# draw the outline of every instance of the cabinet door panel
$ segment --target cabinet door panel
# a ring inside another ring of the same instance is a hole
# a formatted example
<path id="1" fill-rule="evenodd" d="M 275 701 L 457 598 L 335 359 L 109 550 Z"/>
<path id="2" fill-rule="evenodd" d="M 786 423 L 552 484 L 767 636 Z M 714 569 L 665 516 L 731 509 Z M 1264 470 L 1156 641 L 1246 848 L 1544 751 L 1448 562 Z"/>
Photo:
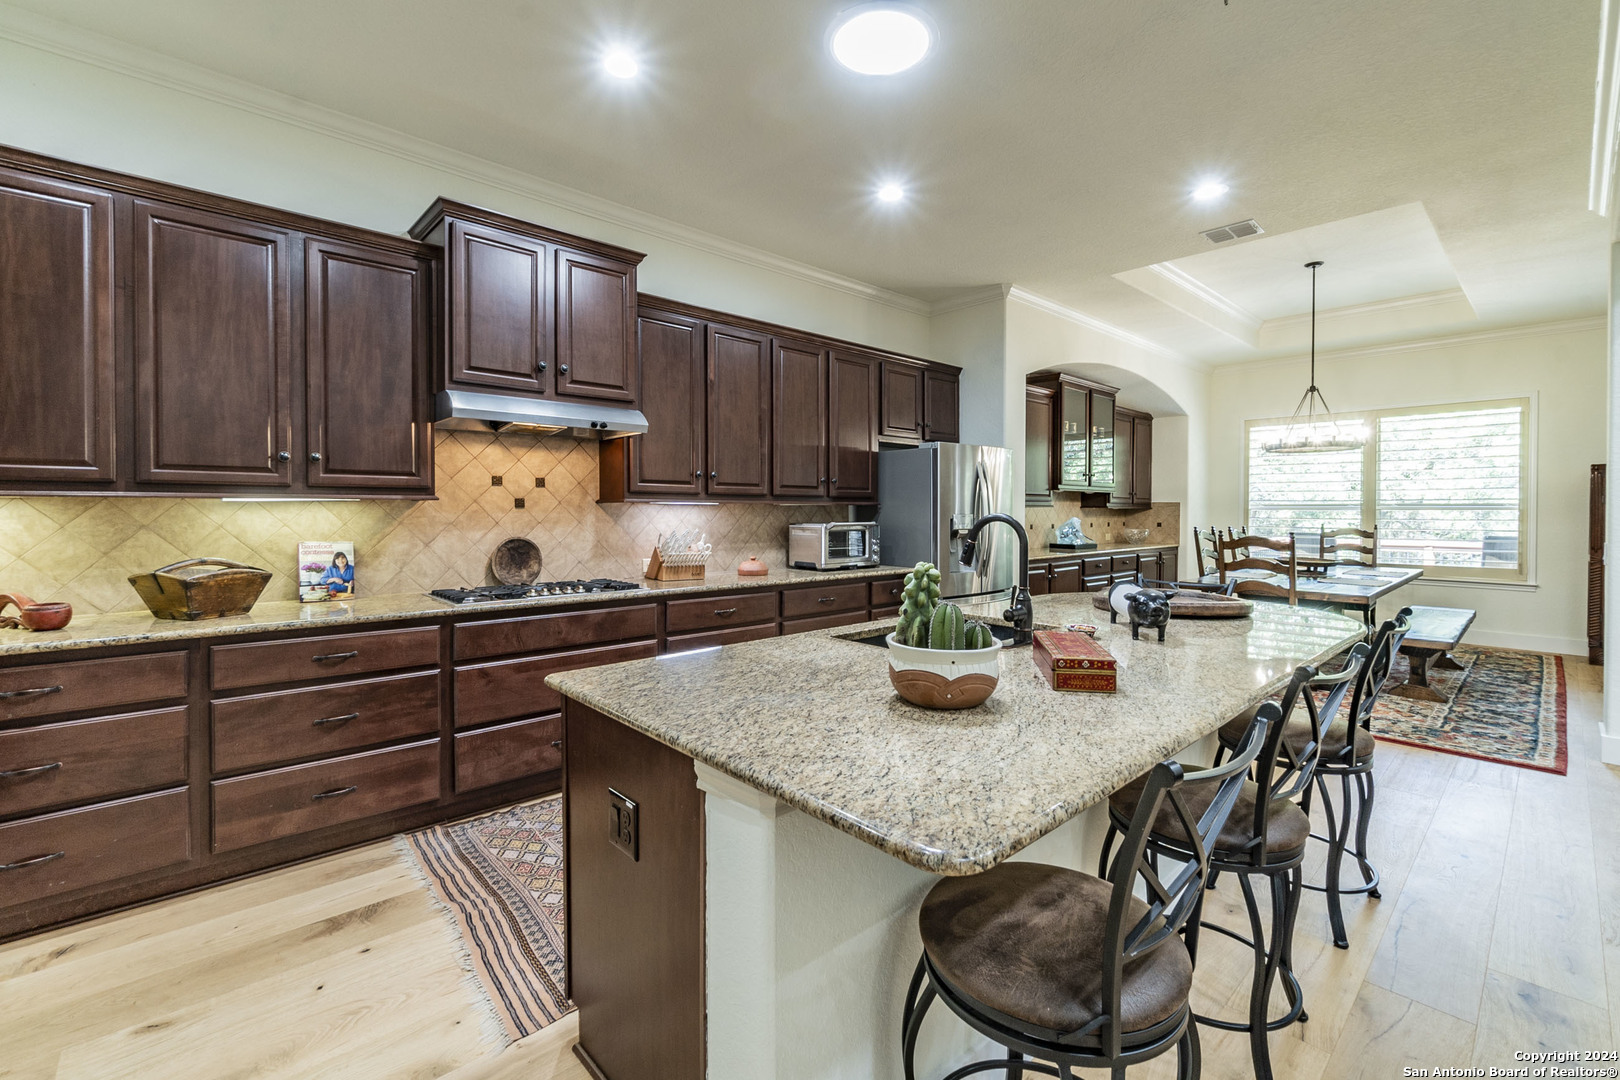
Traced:
<path id="1" fill-rule="evenodd" d="M 1134 423 L 1131 455 L 1133 471 L 1132 501 L 1140 505 L 1152 505 L 1152 417 L 1138 417 Z"/>
<path id="2" fill-rule="evenodd" d="M 547 247 L 543 242 L 494 229 L 453 221 L 447 231 L 447 247 L 450 335 L 450 382 L 539 394 L 546 391 L 552 344 L 547 306 Z"/>
<path id="3" fill-rule="evenodd" d="M 290 460 L 294 446 L 291 400 L 289 237 L 285 232 L 222 215 L 137 200 L 134 205 L 134 348 L 136 387 L 136 480 L 149 482 L 284 486 L 291 482 Z"/>
<path id="4" fill-rule="evenodd" d="M 772 494 L 779 497 L 820 497 L 825 494 L 827 477 L 827 351 L 816 346 L 784 339 L 772 339 Z"/>
<path id="5" fill-rule="evenodd" d="M 881 438 L 905 442 L 921 441 L 922 436 L 924 403 L 923 368 L 912 364 L 885 361 L 882 366 Z"/>
<path id="6" fill-rule="evenodd" d="M 1052 394 L 1031 388 L 1026 394 L 1025 463 L 1025 489 L 1026 499 L 1034 497 L 1049 505 L 1052 486 Z"/>
<path id="7" fill-rule="evenodd" d="M 108 193 L 0 169 L 0 385 L 0 481 L 109 481 L 114 479 L 115 360 L 113 259 L 113 199 Z"/>
<path id="8" fill-rule="evenodd" d="M 702 480 L 706 390 L 703 357 L 703 324 L 679 316 L 648 312 L 637 319 L 640 360 L 640 406 L 648 421 L 648 432 L 628 439 L 627 489 L 632 493 L 694 496 L 702 494 Z"/>
<path id="9" fill-rule="evenodd" d="M 836 352 L 830 355 L 828 403 L 828 420 L 830 464 L 828 497 L 842 501 L 876 500 L 877 496 L 877 458 L 879 421 L 880 361 L 875 358 Z"/>
<path id="10" fill-rule="evenodd" d="M 555 386 L 558 396 L 629 404 L 636 401 L 635 358 L 635 267 L 622 262 L 559 248 L 556 255 L 557 368 Z"/>
<path id="11" fill-rule="evenodd" d="M 707 354 L 708 359 L 707 490 L 710 495 L 768 496 L 770 485 L 771 364 L 768 338 L 745 329 L 711 325 L 708 329 Z"/>
<path id="12" fill-rule="evenodd" d="M 1093 390 L 1090 396 L 1090 460 L 1089 464 L 1090 474 L 1089 486 L 1096 490 L 1112 492 L 1117 490 L 1117 458 L 1124 451 L 1115 436 L 1114 396 Z"/>
<path id="13" fill-rule="evenodd" d="M 924 439 L 930 441 L 942 441 L 955 442 L 959 437 L 959 376 L 953 372 L 938 371 L 930 369 L 924 375 Z"/>
<path id="14" fill-rule="evenodd" d="M 431 416 L 428 395 L 429 340 L 427 327 L 428 265 L 408 256 L 308 238 L 305 252 L 308 481 L 311 486 L 432 490 Z"/>

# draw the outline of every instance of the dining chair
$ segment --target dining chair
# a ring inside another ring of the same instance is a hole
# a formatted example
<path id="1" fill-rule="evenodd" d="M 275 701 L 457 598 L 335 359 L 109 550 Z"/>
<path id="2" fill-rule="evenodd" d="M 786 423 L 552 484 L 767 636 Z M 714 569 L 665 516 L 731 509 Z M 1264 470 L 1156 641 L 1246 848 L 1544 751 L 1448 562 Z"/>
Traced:
<path id="1" fill-rule="evenodd" d="M 1285 541 L 1255 535 L 1233 536 L 1218 540 L 1216 547 L 1216 562 L 1218 579 L 1221 584 L 1233 582 L 1235 595 L 1285 598 L 1290 605 L 1298 605 L 1298 568 L 1296 539 L 1292 532 Z M 1286 579 L 1286 587 L 1270 578 L 1232 577 L 1233 572 L 1257 569 Z M 1257 556 L 1256 551 L 1275 551 L 1278 557 Z"/>
<path id="2" fill-rule="evenodd" d="M 1195 526 L 1193 530 L 1194 538 L 1194 550 L 1197 558 L 1198 576 L 1202 578 L 1217 571 L 1216 556 L 1216 550 L 1219 540 L 1219 529 L 1212 526 L 1207 533 Z"/>
<path id="3" fill-rule="evenodd" d="M 1324 525 L 1320 532 L 1319 553 L 1324 560 L 1341 564 L 1369 566 L 1377 566 L 1377 529 L 1369 530 L 1350 528 L 1327 529 Z"/>

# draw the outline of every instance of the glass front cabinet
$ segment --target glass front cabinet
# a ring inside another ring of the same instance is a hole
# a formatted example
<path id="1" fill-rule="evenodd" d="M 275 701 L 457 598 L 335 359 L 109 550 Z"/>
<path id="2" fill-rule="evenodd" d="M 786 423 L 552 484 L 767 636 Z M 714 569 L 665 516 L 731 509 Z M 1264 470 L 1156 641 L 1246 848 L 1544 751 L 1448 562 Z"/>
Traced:
<path id="1" fill-rule="evenodd" d="M 1031 376 L 1029 385 L 1052 390 L 1052 480 L 1057 491 L 1114 493 L 1118 477 L 1115 423 L 1115 392 L 1113 388 L 1066 375 L 1052 374 Z"/>

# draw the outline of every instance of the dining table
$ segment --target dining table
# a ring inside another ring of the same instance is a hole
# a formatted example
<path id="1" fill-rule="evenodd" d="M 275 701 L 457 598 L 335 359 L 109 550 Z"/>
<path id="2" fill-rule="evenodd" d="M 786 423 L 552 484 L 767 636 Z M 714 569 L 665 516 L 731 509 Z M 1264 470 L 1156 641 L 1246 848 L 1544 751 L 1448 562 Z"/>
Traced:
<path id="1" fill-rule="evenodd" d="M 1301 603 L 1358 613 L 1369 628 L 1378 626 L 1377 605 L 1379 600 L 1423 577 L 1422 567 L 1385 565 L 1331 565 L 1318 572 L 1308 572 L 1303 561 L 1296 585 L 1296 597 Z M 1228 576 L 1233 579 L 1262 580 L 1287 588 L 1287 574 L 1263 570 L 1235 570 Z M 1198 580 L 1204 583 L 1220 584 L 1219 573 L 1208 573 Z"/>

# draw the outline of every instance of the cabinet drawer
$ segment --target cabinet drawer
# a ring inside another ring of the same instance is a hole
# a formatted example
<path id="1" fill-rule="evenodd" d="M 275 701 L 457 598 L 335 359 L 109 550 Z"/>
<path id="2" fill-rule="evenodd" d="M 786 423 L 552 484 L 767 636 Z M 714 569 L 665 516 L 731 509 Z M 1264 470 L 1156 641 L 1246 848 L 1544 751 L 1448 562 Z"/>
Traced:
<path id="1" fill-rule="evenodd" d="M 212 782 L 214 832 L 213 849 L 217 852 L 234 850 L 434 801 L 439 797 L 439 741 L 434 739 L 392 749 L 374 751 Z"/>
<path id="2" fill-rule="evenodd" d="M 550 715 L 458 734 L 454 738 L 455 770 L 455 791 L 460 793 L 539 775 L 562 767 L 562 723 L 560 715 Z"/>
<path id="3" fill-rule="evenodd" d="M 782 635 L 820 630 L 863 623 L 869 621 L 864 610 L 841 614 L 837 614 L 783 621 Z"/>
<path id="4" fill-rule="evenodd" d="M 461 727 L 561 710 L 561 695 L 544 684 L 544 678 L 552 673 L 656 656 L 656 642 L 635 643 L 551 654 L 546 656 L 458 667 L 454 673 L 455 726 Z"/>
<path id="5" fill-rule="evenodd" d="M 165 653 L 59 663 L 0 669 L 0 722 L 91 709 L 131 705 L 184 698 L 186 693 L 187 658 L 184 652 Z"/>
<path id="6" fill-rule="evenodd" d="M 894 606 L 898 607 L 902 602 L 903 578 L 894 578 L 870 583 L 869 588 L 869 602 L 872 607 L 877 608 Z"/>
<path id="7" fill-rule="evenodd" d="M 1135 554 L 1112 556 L 1112 572 L 1116 575 L 1127 572 L 1134 573 L 1139 569 L 1139 556 Z"/>
<path id="8" fill-rule="evenodd" d="M 0 827 L 0 868 L 0 892 L 0 909 L 65 892 L 95 886 L 187 861 L 191 855 L 188 794 L 183 788 L 18 821 Z"/>
<path id="9" fill-rule="evenodd" d="M 427 673 L 388 677 L 215 701 L 212 705 L 213 767 L 216 772 L 235 771 L 325 753 L 338 753 L 393 740 L 436 733 L 439 726 L 439 673 Z"/>
<path id="10" fill-rule="evenodd" d="M 217 690 L 254 687 L 432 665 L 439 663 L 439 629 L 428 627 L 211 647 L 213 688 Z"/>
<path id="11" fill-rule="evenodd" d="M 666 612 L 666 632 L 671 634 L 733 626 L 740 626 L 776 620 L 778 593 L 774 590 L 762 590 L 757 592 L 719 597 L 669 601 Z"/>
<path id="12" fill-rule="evenodd" d="M 882 607 L 875 607 L 871 609 L 871 618 L 875 620 L 893 618 L 897 618 L 901 610 L 901 605 L 890 605 Z"/>
<path id="13" fill-rule="evenodd" d="M 187 709 L 179 708 L 68 722 L 0 733 L 0 818 L 81 801 L 110 798 L 131 792 L 185 782 L 187 775 Z"/>
<path id="14" fill-rule="evenodd" d="M 675 653 L 769 638 L 778 636 L 778 625 L 774 621 L 752 626 L 730 627 L 706 632 L 671 636 L 667 639 L 666 653 Z"/>
<path id="15" fill-rule="evenodd" d="M 1106 591 L 1113 583 L 1112 576 L 1103 576 L 1101 577 L 1087 577 L 1082 579 L 1081 586 L 1081 592 L 1087 592 Z"/>
<path id="16" fill-rule="evenodd" d="M 1083 577 L 1087 578 L 1108 577 L 1112 571 L 1112 559 L 1108 556 L 1097 556 L 1082 559 L 1080 564 Z"/>
<path id="17" fill-rule="evenodd" d="M 543 651 L 651 637 L 656 635 L 656 604 L 644 604 L 547 615 L 464 623 L 454 628 L 454 654 L 457 661 Z"/>
<path id="18" fill-rule="evenodd" d="M 858 582 L 784 591 L 782 597 L 782 618 L 797 618 L 809 616 L 819 616 L 858 609 L 865 609 L 868 605 L 868 584 Z"/>

